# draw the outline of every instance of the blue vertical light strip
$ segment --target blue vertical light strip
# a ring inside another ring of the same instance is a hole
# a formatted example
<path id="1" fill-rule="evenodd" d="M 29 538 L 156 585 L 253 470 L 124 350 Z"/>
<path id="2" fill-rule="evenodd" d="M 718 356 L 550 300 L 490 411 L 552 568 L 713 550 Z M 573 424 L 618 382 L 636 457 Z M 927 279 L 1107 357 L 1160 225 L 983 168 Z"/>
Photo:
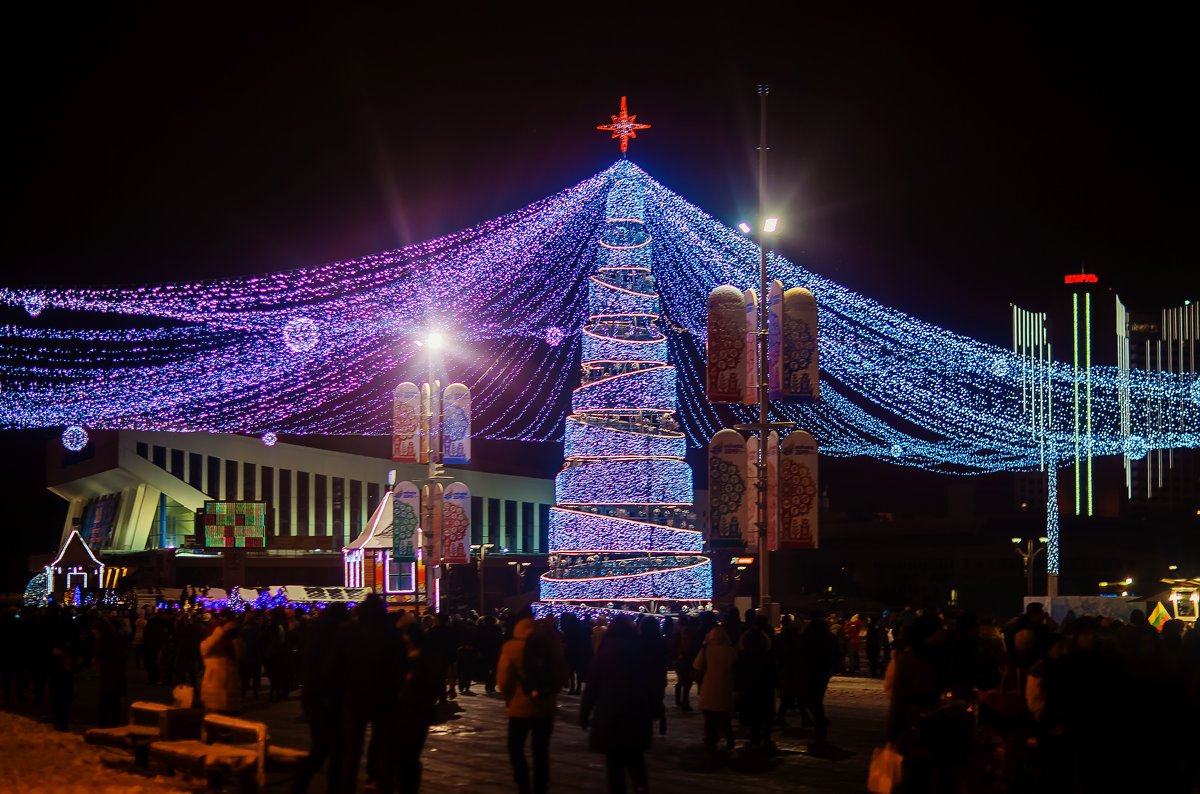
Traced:
<path id="1" fill-rule="evenodd" d="M 1047 570 L 1049 574 L 1058 576 L 1059 572 L 1060 559 L 1057 482 L 1057 459 L 1052 456 L 1047 469 L 1047 503 L 1046 526 L 1047 548 Z"/>
<path id="2" fill-rule="evenodd" d="M 166 529 L 167 525 L 166 512 L 167 506 L 166 502 L 167 498 L 165 494 L 160 492 L 159 507 L 159 549 L 167 548 L 166 537 Z"/>

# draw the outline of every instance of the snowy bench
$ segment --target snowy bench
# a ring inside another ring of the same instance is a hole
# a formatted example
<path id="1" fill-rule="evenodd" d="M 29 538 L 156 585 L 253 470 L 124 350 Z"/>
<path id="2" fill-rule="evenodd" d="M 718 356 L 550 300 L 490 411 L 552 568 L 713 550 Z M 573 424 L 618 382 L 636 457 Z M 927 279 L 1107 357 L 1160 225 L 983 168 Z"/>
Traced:
<path id="1" fill-rule="evenodd" d="M 200 740 L 156 741 L 150 745 L 150 755 L 172 766 L 179 767 L 207 776 L 211 779 L 235 775 L 240 777 L 245 789 L 252 770 L 254 783 L 260 790 L 264 785 L 268 765 L 292 765 L 307 757 L 307 753 L 289 748 L 269 746 L 267 727 L 264 723 L 249 721 L 218 714 L 208 714 L 204 718 Z"/>
<path id="2" fill-rule="evenodd" d="M 148 748 L 153 741 L 180 739 L 199 736 L 202 711 L 151 702 L 138 701 L 130 705 L 130 723 L 119 727 L 90 729 L 83 734 L 86 743 L 101 746 L 114 747 L 131 751 L 138 766 L 145 766 L 148 756 Z"/>

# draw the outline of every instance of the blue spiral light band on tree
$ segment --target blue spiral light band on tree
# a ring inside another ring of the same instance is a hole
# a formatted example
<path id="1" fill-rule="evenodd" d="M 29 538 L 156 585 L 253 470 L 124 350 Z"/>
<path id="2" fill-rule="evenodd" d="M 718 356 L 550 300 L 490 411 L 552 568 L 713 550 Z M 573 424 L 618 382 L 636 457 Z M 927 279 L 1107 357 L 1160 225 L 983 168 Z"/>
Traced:
<path id="1" fill-rule="evenodd" d="M 692 474 L 684 458 L 686 439 L 676 420 L 676 368 L 668 363 L 668 340 L 658 326 L 660 300 L 650 265 L 651 234 L 645 227 L 642 194 L 646 186 L 640 179 L 615 179 L 606 199 L 606 224 L 601 233 L 599 271 L 588 278 L 588 318 L 582 336 L 582 382 L 572 396 L 572 415 L 565 420 L 565 467 L 556 479 L 556 507 L 551 511 L 549 539 L 551 569 L 540 579 L 543 602 L 591 602 L 698 601 L 712 599 L 711 560 L 699 554 L 704 541 L 694 522 Z"/>

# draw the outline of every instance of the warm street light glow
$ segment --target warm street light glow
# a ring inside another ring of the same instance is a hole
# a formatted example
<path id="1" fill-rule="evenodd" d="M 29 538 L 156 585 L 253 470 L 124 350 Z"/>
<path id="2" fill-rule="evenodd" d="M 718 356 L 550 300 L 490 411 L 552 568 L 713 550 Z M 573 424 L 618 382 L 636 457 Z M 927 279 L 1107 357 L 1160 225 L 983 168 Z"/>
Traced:
<path id="1" fill-rule="evenodd" d="M 751 231 L 751 227 L 746 222 L 742 222 L 738 224 L 738 229 L 745 234 L 749 234 Z"/>
<path id="2" fill-rule="evenodd" d="M 1168 565 L 1168 570 L 1177 570 L 1179 566 L 1175 565 L 1170 565 L 1169 567 Z"/>
<path id="3" fill-rule="evenodd" d="M 778 218 L 773 217 L 765 219 L 763 231 L 767 233 L 772 233 L 777 230 L 778 222 Z"/>
<path id="4" fill-rule="evenodd" d="M 1019 544 L 1020 543 L 1022 539 L 1019 537 L 1014 537 L 1010 538 L 1011 542 L 1015 544 Z"/>
<path id="5" fill-rule="evenodd" d="M 1039 542 L 1044 543 L 1048 542 L 1049 538 L 1044 536 L 1038 538 Z"/>
<path id="6" fill-rule="evenodd" d="M 1133 582 L 1133 578 L 1129 577 L 1127 577 L 1125 581 L 1125 584 L 1132 584 Z"/>

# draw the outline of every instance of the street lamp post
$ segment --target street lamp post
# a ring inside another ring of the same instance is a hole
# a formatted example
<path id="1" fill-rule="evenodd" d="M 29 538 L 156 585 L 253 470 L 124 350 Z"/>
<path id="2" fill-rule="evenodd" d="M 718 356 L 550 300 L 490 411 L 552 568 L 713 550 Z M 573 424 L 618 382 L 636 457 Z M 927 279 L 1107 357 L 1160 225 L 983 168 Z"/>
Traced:
<path id="1" fill-rule="evenodd" d="M 530 563 L 527 563 L 515 561 L 510 561 L 507 565 L 515 566 L 517 582 L 517 591 L 516 595 L 520 596 L 523 591 L 523 577 L 527 568 L 529 567 Z"/>
<path id="2" fill-rule="evenodd" d="M 483 616 L 484 612 L 484 600 L 485 596 L 484 581 L 484 562 L 487 550 L 494 548 L 494 544 L 489 543 L 485 544 L 474 544 L 470 545 L 470 550 L 479 550 L 478 565 L 478 573 L 480 592 L 480 615 Z"/>
<path id="3" fill-rule="evenodd" d="M 1013 537 L 1011 540 L 1018 555 L 1022 558 L 1027 584 L 1027 595 L 1033 597 L 1033 564 L 1038 554 L 1046 551 L 1046 545 L 1048 537 L 1043 536 L 1036 539 L 1030 538 L 1024 540 L 1024 547 L 1022 547 L 1023 539 L 1019 537 Z"/>
<path id="4" fill-rule="evenodd" d="M 769 312 L 766 235 L 777 232 L 778 218 L 766 216 L 766 153 L 768 148 L 766 134 L 766 108 L 769 89 L 768 85 L 759 85 L 760 111 L 759 174 L 758 194 L 759 206 L 757 236 L 760 251 L 759 266 L 758 327 L 755 334 L 758 343 L 757 392 L 759 407 L 758 423 L 747 428 L 757 433 L 759 442 L 756 466 L 757 516 L 756 520 L 759 573 L 759 608 L 773 624 L 777 621 L 771 605 L 769 568 L 767 455 L 769 434 L 772 429 L 790 427 L 791 423 L 771 424 L 770 417 L 768 346 Z M 746 232 L 746 223 L 738 227 Z"/>
<path id="5" fill-rule="evenodd" d="M 425 533 L 422 545 L 426 561 L 426 609 L 436 612 L 440 610 L 440 587 L 438 583 L 442 573 L 442 563 L 441 532 L 433 526 L 438 514 L 432 503 L 434 496 L 434 486 L 437 481 L 445 478 L 440 468 L 442 457 L 440 426 L 434 436 L 434 428 L 440 424 L 441 418 L 438 406 L 440 402 L 440 390 L 435 379 L 435 354 L 445 346 L 445 338 L 439 331 L 430 331 L 423 340 L 415 342 L 427 352 L 427 368 L 429 396 L 426 419 L 430 441 L 428 451 L 426 490 L 431 504 L 422 504 L 423 522 L 429 526 L 429 531 Z M 439 540 L 437 549 L 433 547 L 433 538 L 436 534 Z M 435 437 L 438 443 L 433 443 Z"/>

